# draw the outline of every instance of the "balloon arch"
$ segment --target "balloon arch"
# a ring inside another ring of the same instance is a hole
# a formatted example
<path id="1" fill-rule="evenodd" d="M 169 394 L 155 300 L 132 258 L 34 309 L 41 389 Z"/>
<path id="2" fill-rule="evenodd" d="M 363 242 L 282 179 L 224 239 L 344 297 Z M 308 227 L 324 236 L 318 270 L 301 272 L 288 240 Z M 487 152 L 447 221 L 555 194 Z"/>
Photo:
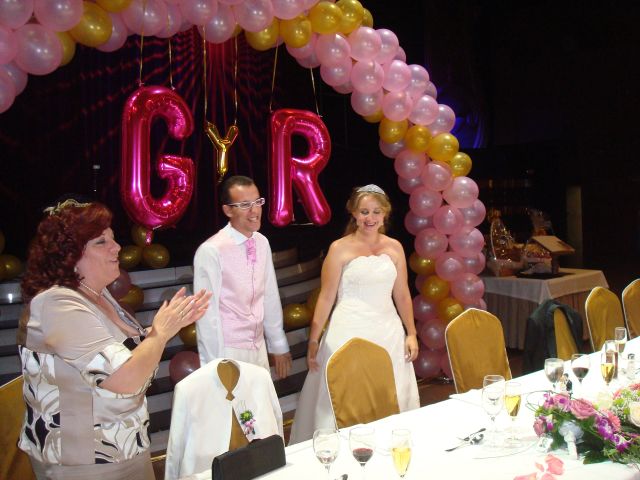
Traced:
<path id="1" fill-rule="evenodd" d="M 72 61 L 77 43 L 106 52 L 119 50 L 131 34 L 168 38 L 195 25 L 208 42 L 222 43 L 243 31 L 249 45 L 258 50 L 269 50 L 283 42 L 288 52 L 305 68 L 319 67 L 322 80 L 341 94 L 350 94 L 351 107 L 368 122 L 379 124 L 379 147 L 383 154 L 393 160 L 399 186 L 409 197 L 410 210 L 405 218 L 405 227 L 415 238 L 415 250 L 409 258 L 409 266 L 417 275 L 416 286 L 420 293 L 412 300 L 419 337 L 424 345 L 415 364 L 417 374 L 424 378 L 434 377 L 441 369 L 451 377 L 444 337 L 445 325 L 468 306 L 484 308 L 484 285 L 477 275 L 484 269 L 483 236 L 476 228 L 485 218 L 485 207 L 478 198 L 478 186 L 467 176 L 473 164 L 469 156 L 459 150 L 458 140 L 450 132 L 456 122 L 452 108 L 437 102 L 437 92 L 424 66 L 408 63 L 396 35 L 389 29 L 373 29 L 373 15 L 357 0 L 320 1 L 309 0 L 0 0 L 0 114 L 10 108 L 16 96 L 24 90 L 29 75 L 45 75 Z"/>

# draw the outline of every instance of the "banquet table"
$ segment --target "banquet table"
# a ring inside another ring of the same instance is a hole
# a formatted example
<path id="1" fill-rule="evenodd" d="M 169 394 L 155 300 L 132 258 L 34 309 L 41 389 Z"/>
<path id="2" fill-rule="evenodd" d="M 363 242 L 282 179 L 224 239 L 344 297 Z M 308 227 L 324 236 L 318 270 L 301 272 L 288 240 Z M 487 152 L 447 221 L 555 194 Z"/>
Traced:
<path id="1" fill-rule="evenodd" d="M 524 278 L 513 276 L 500 277 L 482 276 L 485 287 L 485 299 L 488 311 L 494 314 L 502 323 L 507 347 L 523 350 L 524 346 L 527 319 L 538 305 L 549 299 L 555 299 L 579 312 L 583 319 L 583 339 L 588 338 L 584 305 L 589 292 L 596 286 L 609 287 L 602 271 L 578 269 L 560 268 L 561 276 L 547 279 L 533 278 Z"/>
<path id="2" fill-rule="evenodd" d="M 538 439 L 533 430 L 534 411 L 526 405 L 537 405 L 542 399 L 543 393 L 551 387 L 543 371 L 538 371 L 519 378 L 522 385 L 523 403 L 514 425 L 523 445 L 519 448 L 501 447 L 489 450 L 484 441 L 477 445 L 468 445 L 449 453 L 443 450 L 459 443 L 459 439 L 483 427 L 490 428 L 490 419 L 481 407 L 481 392 L 477 390 L 452 395 L 450 399 L 415 410 L 388 417 L 372 423 L 376 430 L 377 443 L 375 453 L 366 467 L 366 480 L 391 479 L 397 478 L 389 451 L 389 444 L 392 428 L 408 428 L 412 434 L 413 446 L 411 462 L 405 479 L 409 480 L 446 478 L 479 480 L 484 479 L 509 479 L 536 472 L 535 462 L 544 464 L 547 453 L 538 449 Z M 325 469 L 316 458 L 310 440 L 286 448 L 286 466 L 257 478 L 275 480 L 302 479 L 335 479 L 344 474 L 354 480 L 362 478 L 361 468 L 350 453 L 348 441 L 349 428 L 340 430 L 340 452 L 331 469 L 331 475 L 327 477 Z M 639 479 L 640 473 L 636 468 L 612 462 L 584 465 L 581 459 L 572 459 L 565 448 L 550 452 L 564 463 L 564 474 L 554 477 L 559 480 Z M 593 400 L 606 387 L 599 373 L 599 352 L 591 355 L 591 368 L 581 389 L 573 374 L 574 396 Z M 503 409 L 496 419 L 499 431 L 505 432 L 511 421 Z M 628 342 L 625 353 L 631 352 L 640 355 L 640 338 Z M 211 479 L 211 471 L 184 478 L 191 480 Z M 628 382 L 625 377 L 622 381 L 614 380 L 609 388 L 611 392 Z M 570 371 L 569 362 L 565 362 L 565 372 Z"/>

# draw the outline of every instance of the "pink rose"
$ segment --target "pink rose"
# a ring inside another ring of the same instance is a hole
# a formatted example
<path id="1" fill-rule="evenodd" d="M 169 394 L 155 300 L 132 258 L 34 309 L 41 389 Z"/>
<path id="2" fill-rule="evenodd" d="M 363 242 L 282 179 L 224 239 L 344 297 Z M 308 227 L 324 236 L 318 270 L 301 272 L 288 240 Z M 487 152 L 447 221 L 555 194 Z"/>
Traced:
<path id="1" fill-rule="evenodd" d="M 612 412 L 608 410 L 607 410 L 603 413 L 605 413 L 615 432 L 620 432 L 621 428 L 621 426 L 620 419 Z"/>
<path id="2" fill-rule="evenodd" d="M 582 399 L 576 399 L 571 402 L 570 409 L 571 413 L 579 420 L 583 420 L 593 416 L 595 414 L 595 410 L 593 406 L 589 401 Z"/>
<path id="3" fill-rule="evenodd" d="M 545 423 L 542 419 L 538 417 L 535 421 L 533 427 L 535 432 L 537 436 L 542 436 L 545 432 Z"/>

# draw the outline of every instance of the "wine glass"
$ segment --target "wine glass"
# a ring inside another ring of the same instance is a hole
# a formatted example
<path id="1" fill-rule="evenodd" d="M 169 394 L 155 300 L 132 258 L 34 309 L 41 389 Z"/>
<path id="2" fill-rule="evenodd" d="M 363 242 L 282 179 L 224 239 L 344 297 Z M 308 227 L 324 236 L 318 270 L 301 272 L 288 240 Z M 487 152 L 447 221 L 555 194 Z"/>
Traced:
<path id="1" fill-rule="evenodd" d="M 392 432 L 391 446 L 392 450 L 392 455 L 394 466 L 401 479 L 405 477 L 411 458 L 411 432 L 406 429 L 394 429 Z"/>
<path id="2" fill-rule="evenodd" d="M 578 380 L 580 384 L 580 388 L 582 389 L 582 384 L 583 380 L 589 372 L 590 364 L 590 360 L 589 355 L 580 353 L 572 354 L 571 363 L 572 370 L 575 376 Z"/>
<path id="3" fill-rule="evenodd" d="M 505 389 L 505 378 L 501 375 L 486 375 L 483 380 L 482 399 L 482 406 L 489 416 L 491 420 L 490 440 L 487 444 L 491 447 L 494 447 L 498 446 L 495 419 L 502 408 L 503 404 Z"/>
<path id="4" fill-rule="evenodd" d="M 606 350 L 601 353 L 601 364 L 600 364 L 602 376 L 607 386 L 608 387 L 615 374 L 615 352 L 610 350 Z"/>
<path id="5" fill-rule="evenodd" d="M 614 340 L 616 344 L 618 352 L 620 356 L 623 354 L 626 344 L 627 340 L 627 331 L 625 327 L 615 327 L 614 336 Z"/>
<path id="6" fill-rule="evenodd" d="M 317 458 L 326 468 L 328 478 L 330 475 L 330 469 L 331 465 L 335 460 L 339 451 L 340 440 L 338 431 L 334 429 L 319 429 L 314 432 L 313 439 L 313 448 Z"/>
<path id="7" fill-rule="evenodd" d="M 505 408 L 511 419 L 511 424 L 509 436 L 507 438 L 507 445 L 513 447 L 521 446 L 521 440 L 516 436 L 515 421 L 520 409 L 522 389 L 520 383 L 515 381 L 507 381 L 505 385 L 505 394 L 504 398 Z"/>
<path id="8" fill-rule="evenodd" d="M 372 458 L 375 448 L 375 429 L 370 426 L 362 426 L 352 428 L 349 433 L 349 442 L 350 448 L 355 459 L 359 462 L 362 467 L 362 478 L 365 479 L 365 465 Z"/>
<path id="9" fill-rule="evenodd" d="M 559 380 L 561 379 L 564 372 L 564 360 L 557 358 L 546 358 L 544 365 L 544 370 L 545 374 L 550 382 L 552 383 L 554 392 L 557 392 L 557 385 Z"/>

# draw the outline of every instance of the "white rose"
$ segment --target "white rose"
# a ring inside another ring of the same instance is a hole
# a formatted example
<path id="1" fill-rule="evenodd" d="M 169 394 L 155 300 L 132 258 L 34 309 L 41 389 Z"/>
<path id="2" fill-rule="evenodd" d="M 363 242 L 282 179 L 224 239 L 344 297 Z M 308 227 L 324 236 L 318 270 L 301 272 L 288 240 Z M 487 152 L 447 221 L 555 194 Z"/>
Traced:
<path id="1" fill-rule="evenodd" d="M 629 403 L 629 418 L 630 422 L 634 424 L 635 426 L 640 427 L 640 402 L 636 401 L 634 401 Z"/>
<path id="2" fill-rule="evenodd" d="M 611 393 L 602 391 L 597 394 L 596 403 L 598 409 L 602 409 L 609 410 L 613 403 L 613 398 Z"/>

